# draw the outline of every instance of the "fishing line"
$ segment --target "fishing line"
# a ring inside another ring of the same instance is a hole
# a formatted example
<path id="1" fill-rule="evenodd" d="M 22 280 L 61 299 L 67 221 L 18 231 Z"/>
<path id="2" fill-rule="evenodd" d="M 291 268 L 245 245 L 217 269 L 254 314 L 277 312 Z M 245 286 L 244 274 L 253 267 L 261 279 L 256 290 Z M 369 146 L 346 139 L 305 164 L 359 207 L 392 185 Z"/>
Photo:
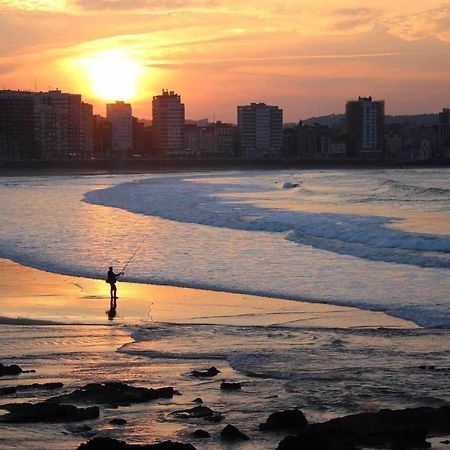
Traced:
<path id="1" fill-rule="evenodd" d="M 143 239 L 137 247 L 134 252 L 129 259 L 123 268 L 121 272 L 122 275 L 123 273 L 130 263 L 141 247 L 144 242 L 146 238 L 145 236 Z"/>

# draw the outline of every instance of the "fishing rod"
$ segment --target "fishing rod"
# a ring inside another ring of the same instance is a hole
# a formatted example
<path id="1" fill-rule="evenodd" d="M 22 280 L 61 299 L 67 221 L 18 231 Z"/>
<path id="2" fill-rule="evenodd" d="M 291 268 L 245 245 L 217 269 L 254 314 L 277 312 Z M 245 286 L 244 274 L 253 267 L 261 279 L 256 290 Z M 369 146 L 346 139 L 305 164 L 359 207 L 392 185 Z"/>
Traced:
<path id="1" fill-rule="evenodd" d="M 121 274 L 123 274 L 126 268 L 127 268 L 131 261 L 139 250 L 146 238 L 145 236 L 143 239 L 137 247 L 134 252 L 129 259 L 123 268 L 121 272 Z"/>

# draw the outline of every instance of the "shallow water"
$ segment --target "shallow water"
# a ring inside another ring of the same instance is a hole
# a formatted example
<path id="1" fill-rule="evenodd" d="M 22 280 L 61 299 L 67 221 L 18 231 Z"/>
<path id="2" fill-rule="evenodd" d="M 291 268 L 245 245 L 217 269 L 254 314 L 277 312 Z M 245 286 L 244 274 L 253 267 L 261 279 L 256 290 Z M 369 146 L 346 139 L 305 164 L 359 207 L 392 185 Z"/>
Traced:
<path id="1" fill-rule="evenodd" d="M 76 424 L 1 426 L 0 448 L 72 448 L 96 434 L 104 434 L 136 443 L 145 443 L 168 439 L 194 443 L 199 448 L 228 448 L 217 438 L 225 423 L 233 423 L 253 439 L 239 448 L 274 448 L 284 435 L 257 432 L 257 426 L 273 411 L 297 407 L 302 409 L 310 421 L 319 421 L 346 414 L 389 407 L 398 408 L 428 405 L 436 407 L 448 404 L 450 400 L 448 384 L 450 345 L 447 330 L 346 329 L 302 329 L 286 327 L 241 327 L 218 325 L 154 324 L 146 327 L 76 326 L 1 326 L 0 331 L 0 360 L 5 363 L 19 362 L 26 369 L 36 369 L 37 373 L 2 379 L 2 386 L 40 382 L 62 381 L 68 391 L 92 381 L 123 381 L 146 387 L 173 386 L 183 394 L 172 399 L 114 409 L 102 408 L 101 419 L 84 423 L 93 427 L 91 432 L 79 431 Z M 224 423 L 212 424 L 200 419 L 184 421 L 172 416 L 173 411 L 194 407 L 192 400 L 200 396 L 206 405 L 226 416 Z M 193 370 L 215 366 L 222 372 L 216 377 L 209 379 L 195 379 L 188 374 Z M 39 401 L 57 393 L 25 392 L 16 395 L 14 401 Z M 214 436 L 212 441 L 195 441 L 189 434 L 197 428 L 204 428 Z M 243 383 L 240 392 L 223 392 L 218 387 L 222 380 Z M 124 418 L 130 423 L 125 427 L 114 427 L 107 422 L 114 417 Z M 435 370 L 423 369 L 423 365 L 435 365 Z M 43 438 L 52 445 L 42 445 Z"/>
<path id="2" fill-rule="evenodd" d="M 60 273 L 101 278 L 109 263 L 121 269 L 145 237 L 143 245 L 127 270 L 127 280 L 177 285 L 346 305 L 387 312 L 425 326 L 450 327 L 449 271 L 450 262 L 450 170 L 446 169 L 400 171 L 396 170 L 296 171 L 236 172 L 176 175 L 0 178 L 0 192 L 3 213 L 0 219 L 0 255 L 31 266 Z M 282 187 L 295 185 L 299 187 L 287 189 Z"/>
<path id="3" fill-rule="evenodd" d="M 341 415 L 387 407 L 398 408 L 423 405 L 440 406 L 450 402 L 447 378 L 450 371 L 450 280 L 450 170 L 435 169 L 402 171 L 391 170 L 223 172 L 202 174 L 0 178 L 0 256 L 49 271 L 103 279 L 106 266 L 122 267 L 145 237 L 142 246 L 126 271 L 127 280 L 203 288 L 360 307 L 406 318 L 428 328 L 415 328 L 348 328 L 348 317 L 341 327 L 336 313 L 336 328 L 313 327 L 297 328 L 301 319 L 288 315 L 264 319 L 265 326 L 247 326 L 245 311 L 234 311 L 237 320 L 225 325 L 220 317 L 210 317 L 210 325 L 198 324 L 199 317 L 183 316 L 182 324 L 137 322 L 133 325 L 45 325 L 46 316 L 38 315 L 41 325 L 0 325 L 0 361 L 6 364 L 17 363 L 38 373 L 0 380 L 3 386 L 31 382 L 64 381 L 66 391 L 92 381 L 125 381 L 145 386 L 173 385 L 183 393 L 172 400 L 104 411 L 100 419 L 92 423 L 93 432 L 82 432 L 71 426 L 1 426 L 0 448 L 71 449 L 97 432 L 140 444 L 168 438 L 193 443 L 200 448 L 227 448 L 216 438 L 225 423 L 235 424 L 253 438 L 239 449 L 274 448 L 283 436 L 260 434 L 255 428 L 273 411 L 299 406 L 313 422 Z M 208 406 L 226 415 L 226 422 L 213 425 L 199 421 L 184 424 L 169 413 L 193 406 L 192 399 L 202 397 Z M 188 372 L 215 365 L 223 372 L 213 380 L 195 380 Z M 215 437 L 211 443 L 194 442 L 189 434 L 196 428 L 206 428 Z M 240 393 L 222 393 L 218 387 L 222 379 L 244 383 Z M 40 312 L 65 313 L 51 308 L 52 297 L 39 298 Z M 48 393 L 19 393 L 15 400 L 42 400 Z M 112 417 L 125 417 L 130 423 L 124 428 L 112 427 L 108 422 Z M 85 302 L 104 299 L 83 291 L 84 285 L 75 286 Z M 103 302 L 97 309 L 105 322 Z M 65 318 L 75 314 L 68 308 Z M 248 297 L 241 296 L 242 308 Z"/>

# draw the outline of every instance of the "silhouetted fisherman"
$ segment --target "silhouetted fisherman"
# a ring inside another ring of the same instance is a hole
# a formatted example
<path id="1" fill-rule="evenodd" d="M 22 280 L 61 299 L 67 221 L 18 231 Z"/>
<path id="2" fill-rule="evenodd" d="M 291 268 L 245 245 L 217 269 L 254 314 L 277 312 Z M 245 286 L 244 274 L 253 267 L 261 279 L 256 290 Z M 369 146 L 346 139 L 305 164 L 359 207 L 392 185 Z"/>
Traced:
<path id="1" fill-rule="evenodd" d="M 123 275 L 123 272 L 118 273 L 120 274 L 115 274 L 113 270 L 113 267 L 109 267 L 108 273 L 107 274 L 107 278 L 106 282 L 110 284 L 110 289 L 111 301 L 116 300 L 117 298 L 117 290 L 116 283 L 118 278 L 122 275 Z"/>

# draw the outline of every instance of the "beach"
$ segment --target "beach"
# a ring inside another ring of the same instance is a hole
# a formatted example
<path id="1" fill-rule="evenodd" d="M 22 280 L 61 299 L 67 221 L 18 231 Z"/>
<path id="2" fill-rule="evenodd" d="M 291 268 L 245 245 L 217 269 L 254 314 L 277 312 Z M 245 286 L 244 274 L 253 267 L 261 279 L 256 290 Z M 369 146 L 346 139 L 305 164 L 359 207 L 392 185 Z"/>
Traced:
<path id="1" fill-rule="evenodd" d="M 410 171 L 245 171 L 204 173 L 37 176 L 0 178 L 2 213 L 0 217 L 0 364 L 17 365 L 28 372 L 0 378 L 0 389 L 6 389 L 0 403 L 42 402 L 52 397 L 66 396 L 93 383 L 126 383 L 127 388 L 173 388 L 179 395 L 120 405 L 112 401 L 92 403 L 100 417 L 73 422 L 13 424 L 1 423 L 0 448 L 70 449 L 101 435 L 136 444 L 149 444 L 170 439 L 206 449 L 226 449 L 232 445 L 245 449 L 275 449 L 289 431 L 261 432 L 259 426 L 271 413 L 299 408 L 311 424 L 354 414 L 419 407 L 446 408 L 450 401 L 447 379 L 450 366 L 449 232 L 448 227 L 450 192 L 446 168 Z M 111 306 L 106 275 L 108 265 L 126 273 L 118 284 L 117 307 Z M 226 424 L 235 425 L 251 439 L 232 444 L 219 436 Z M 210 408 L 213 421 L 180 412 L 199 406 Z M 434 449 L 446 448 L 442 437 L 429 437 Z M 212 435 L 205 440 L 191 435 L 198 428 Z M 41 383 L 63 383 L 49 392 Z M 232 383 L 232 389 L 221 389 L 221 383 Z M 125 419 L 125 424 L 109 423 L 114 419 Z"/>
<path id="2" fill-rule="evenodd" d="M 121 282 L 118 286 L 119 297 L 116 318 L 108 319 L 109 287 L 104 281 L 59 275 L 32 269 L 3 259 L 0 263 L 0 282 L 3 288 L 2 304 L 0 358 L 4 364 L 17 364 L 36 373 L 1 378 L 1 387 L 40 382 L 64 382 L 63 393 L 88 383 L 119 381 L 146 387 L 172 386 L 183 394 L 172 399 L 118 408 L 102 408 L 99 420 L 83 422 L 92 429 L 86 429 L 75 424 L 37 425 L 1 425 L 0 448 L 15 448 L 56 449 L 73 448 L 96 435 L 107 435 L 133 443 L 147 443 L 169 439 L 184 442 L 193 442 L 197 448 L 227 448 L 218 436 L 225 423 L 237 424 L 252 440 L 240 444 L 239 448 L 275 448 L 283 433 L 259 433 L 256 428 L 273 411 L 300 405 L 310 420 L 323 420 L 338 416 L 344 411 L 343 400 L 351 394 L 349 388 L 335 393 L 336 410 L 332 405 L 309 405 L 305 397 L 314 397 L 314 392 L 304 393 L 304 387 L 312 383 L 305 378 L 300 386 L 269 373 L 251 373 L 233 368 L 233 357 L 238 358 L 251 347 L 253 352 L 271 352 L 271 346 L 287 347 L 286 356 L 295 355 L 299 347 L 308 353 L 320 340 L 321 346 L 334 344 L 337 348 L 350 344 L 349 337 L 359 340 L 365 339 L 372 348 L 374 336 L 366 330 L 390 329 L 394 333 L 421 331 L 415 324 L 380 313 L 351 308 L 199 290 Z M 224 423 L 212 424 L 201 419 L 185 420 L 175 418 L 171 413 L 193 407 L 192 401 L 199 396 L 207 406 L 225 415 Z M 50 393 L 37 391 L 2 398 L 3 402 L 39 401 L 48 397 Z M 200 379 L 189 376 L 193 370 L 206 368 L 216 366 L 221 372 L 214 378 Z M 221 381 L 242 383 L 242 389 L 237 392 L 224 392 L 218 389 Z M 206 441 L 192 438 L 191 433 L 198 428 L 206 429 L 214 437 Z M 360 395 L 360 411 L 375 408 L 374 399 Z M 334 382 L 317 373 L 315 390 Z M 125 427 L 112 426 L 109 421 L 115 418 L 125 418 L 128 423 Z M 438 339 L 435 335 L 416 339 L 424 342 Z M 279 360 L 277 364 L 288 367 L 288 361 Z M 314 403 L 321 403 L 325 400 L 319 396 Z M 356 406 L 348 404 L 350 410 Z"/>

